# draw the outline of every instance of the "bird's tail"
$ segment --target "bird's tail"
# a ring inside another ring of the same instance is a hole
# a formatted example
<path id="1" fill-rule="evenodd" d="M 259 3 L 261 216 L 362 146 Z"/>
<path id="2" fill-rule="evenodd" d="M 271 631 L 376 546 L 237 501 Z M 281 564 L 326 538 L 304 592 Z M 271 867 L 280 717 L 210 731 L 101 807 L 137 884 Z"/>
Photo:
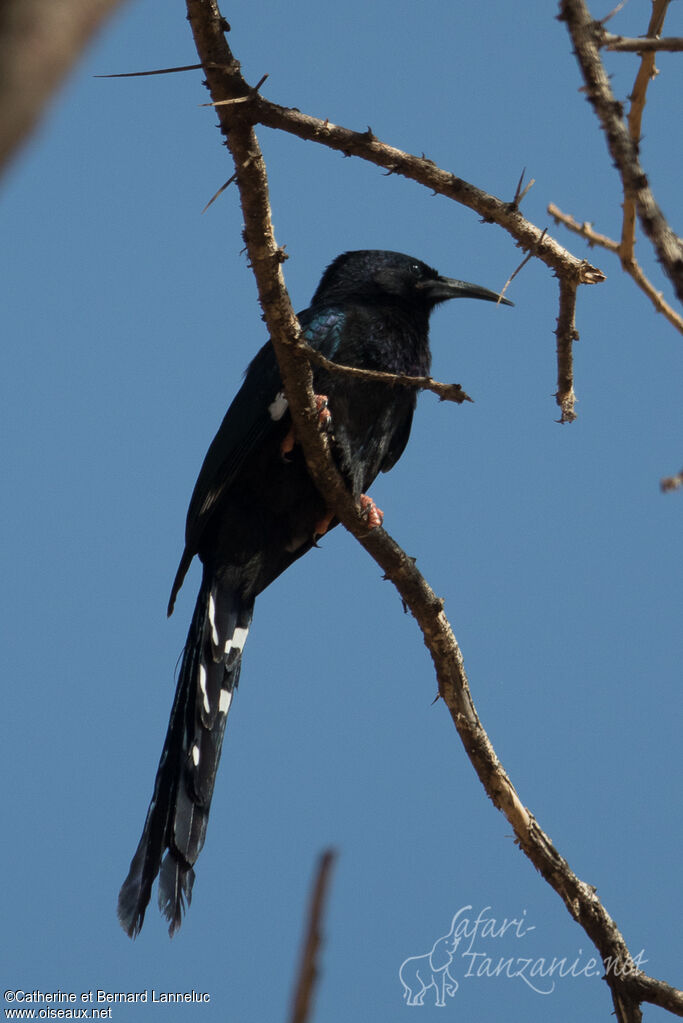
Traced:
<path id="1" fill-rule="evenodd" d="M 242 651 L 252 618 L 253 601 L 245 601 L 234 588 L 209 577 L 206 570 L 188 634 L 166 737 L 156 777 L 154 791 L 139 844 L 119 894 L 118 915 L 122 926 L 131 938 L 141 930 L 155 877 L 159 874 L 159 907 L 168 920 L 171 937 L 180 925 L 185 907 L 190 904 L 194 875 L 193 867 L 203 845 L 228 712 L 239 679 Z"/>

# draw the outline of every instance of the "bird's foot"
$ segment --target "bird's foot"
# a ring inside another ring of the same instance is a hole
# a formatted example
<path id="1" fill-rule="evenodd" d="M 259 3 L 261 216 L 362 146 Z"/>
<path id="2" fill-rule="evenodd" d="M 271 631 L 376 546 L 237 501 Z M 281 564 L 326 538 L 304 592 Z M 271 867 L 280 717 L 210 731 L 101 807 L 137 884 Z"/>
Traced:
<path id="1" fill-rule="evenodd" d="M 359 501 L 362 515 L 371 529 L 382 525 L 384 517 L 383 511 L 377 507 L 373 500 L 366 495 L 362 494 Z M 314 525 L 314 539 L 323 536 L 327 531 L 334 516 L 334 512 L 328 512 Z"/>
<path id="2" fill-rule="evenodd" d="M 365 494 L 361 494 L 359 501 L 362 515 L 366 520 L 368 525 L 371 529 L 382 525 L 384 517 L 383 511 L 377 507 L 372 499 Z"/>
<path id="3" fill-rule="evenodd" d="M 321 432 L 332 434 L 332 416 L 328 407 L 328 396 L 321 394 L 314 395 L 318 416 L 318 426 Z M 280 445 L 280 449 L 281 455 L 284 461 L 290 461 L 289 457 L 296 443 L 296 439 L 293 425 L 290 428 Z"/>
<path id="4" fill-rule="evenodd" d="M 328 406 L 328 396 L 321 394 L 315 394 L 315 399 L 316 407 L 318 411 L 318 426 L 321 432 L 331 433 L 333 428 L 332 421 L 332 416 Z"/>

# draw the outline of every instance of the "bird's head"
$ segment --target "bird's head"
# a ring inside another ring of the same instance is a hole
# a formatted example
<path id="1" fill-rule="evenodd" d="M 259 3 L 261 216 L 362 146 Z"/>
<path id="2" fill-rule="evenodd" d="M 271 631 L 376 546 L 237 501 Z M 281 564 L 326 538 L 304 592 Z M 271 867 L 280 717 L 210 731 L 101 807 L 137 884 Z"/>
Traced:
<path id="1" fill-rule="evenodd" d="M 345 253 L 336 258 L 326 270 L 312 300 L 312 305 L 328 305 L 349 302 L 357 303 L 403 305 L 429 313 L 438 304 L 453 298 L 464 297 L 476 298 L 508 305 L 513 304 L 491 290 L 467 282 L 442 276 L 435 270 L 420 260 L 401 253 L 383 250 L 359 250 Z"/>

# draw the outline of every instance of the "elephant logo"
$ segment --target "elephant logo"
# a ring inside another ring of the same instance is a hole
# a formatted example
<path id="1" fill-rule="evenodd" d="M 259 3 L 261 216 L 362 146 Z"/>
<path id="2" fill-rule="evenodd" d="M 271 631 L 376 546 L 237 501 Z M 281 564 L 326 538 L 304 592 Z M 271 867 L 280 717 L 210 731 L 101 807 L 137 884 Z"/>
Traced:
<path id="1" fill-rule="evenodd" d="M 448 971 L 461 938 L 455 935 L 457 915 L 452 920 L 450 932 L 439 938 L 434 944 L 430 952 L 422 955 L 409 957 L 403 962 L 399 970 L 399 977 L 403 986 L 403 996 L 408 1006 L 423 1006 L 426 992 L 433 987 L 435 991 L 435 1006 L 444 1007 L 446 994 L 453 998 L 458 989 L 458 982 Z"/>

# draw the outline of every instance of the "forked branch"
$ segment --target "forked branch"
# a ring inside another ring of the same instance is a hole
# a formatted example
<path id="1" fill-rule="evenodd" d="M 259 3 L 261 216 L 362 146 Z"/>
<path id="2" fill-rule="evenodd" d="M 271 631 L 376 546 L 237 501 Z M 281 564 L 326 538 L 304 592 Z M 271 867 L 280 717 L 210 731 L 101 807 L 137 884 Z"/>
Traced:
<path id="1" fill-rule="evenodd" d="M 662 292 L 657 290 L 655 286 L 646 275 L 634 257 L 628 263 L 622 262 L 622 267 L 652 303 L 657 312 L 662 313 L 675 329 L 683 334 L 683 318 L 664 298 Z M 587 222 L 580 223 L 569 214 L 563 212 L 551 202 L 548 206 L 548 212 L 557 223 L 561 223 L 569 230 L 583 238 L 590 246 L 599 246 L 621 258 L 621 244 L 615 240 L 595 230 L 591 224 Z"/>
<path id="2" fill-rule="evenodd" d="M 607 142 L 609 151 L 621 177 L 626 213 L 632 204 L 645 234 L 651 241 L 663 270 L 671 280 L 679 299 L 683 302 L 683 242 L 671 228 L 655 200 L 639 156 L 639 138 L 632 135 L 624 119 L 622 106 L 613 94 L 608 76 L 600 56 L 600 48 L 604 31 L 602 25 L 593 19 L 584 0 L 560 0 L 560 19 L 566 22 L 583 78 L 587 97 L 598 118 Z M 626 246 L 620 253 L 628 261 L 628 245 L 632 233 L 626 217 L 622 237 L 627 239 Z M 669 0 L 655 0 L 653 11 L 665 11 Z M 639 115 L 636 107 L 634 114 L 639 131 Z"/>

